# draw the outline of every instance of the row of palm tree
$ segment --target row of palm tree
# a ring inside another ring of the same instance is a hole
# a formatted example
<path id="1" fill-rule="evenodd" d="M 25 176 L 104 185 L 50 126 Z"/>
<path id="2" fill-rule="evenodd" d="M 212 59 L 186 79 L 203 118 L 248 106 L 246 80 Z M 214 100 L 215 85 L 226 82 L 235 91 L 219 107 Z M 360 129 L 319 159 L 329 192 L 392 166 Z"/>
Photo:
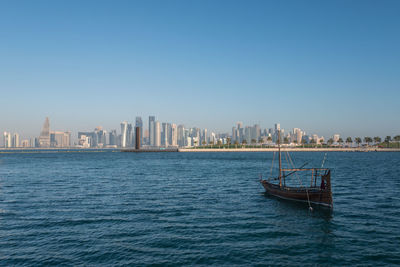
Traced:
<path id="1" fill-rule="evenodd" d="M 376 136 L 372 138 L 367 136 L 363 138 L 364 144 L 365 142 L 368 146 L 372 143 L 378 144 L 382 143 L 382 141 L 381 137 L 377 136 Z M 392 136 L 386 136 L 384 140 L 384 143 L 388 144 L 393 140 L 397 142 L 400 142 L 400 135 L 396 135 L 392 140 Z M 339 138 L 337 144 L 338 142 L 341 147 L 345 142 L 348 146 L 349 145 L 353 143 L 353 141 L 352 137 L 347 137 L 344 142 L 342 138 Z M 260 138 L 257 143 L 257 139 L 251 139 L 251 144 L 255 145 L 256 143 L 260 144 L 264 143 L 264 139 Z M 355 136 L 354 141 L 359 147 L 362 142 L 362 140 L 360 137 L 356 137 Z M 327 142 L 328 145 L 333 145 L 334 141 L 331 137 Z M 284 137 L 283 143 L 285 144 L 289 144 L 289 141 L 287 137 Z M 227 145 L 231 145 L 231 139 L 229 136 L 227 139 Z M 241 145 L 247 145 L 247 140 L 246 139 L 242 140 Z M 239 142 L 237 139 L 233 144 L 237 146 L 241 144 Z M 270 142 L 272 141 L 272 137 L 267 137 L 267 141 Z M 316 144 L 315 140 L 314 139 L 309 142 L 312 144 Z M 207 145 L 207 141 L 203 141 L 201 145 Z M 222 142 L 219 140 L 216 145 L 222 145 Z M 307 142 L 304 140 L 301 141 L 303 145 Z M 210 141 L 209 145 L 213 145 L 212 141 L 211 143 Z M 298 141 L 294 141 L 295 145 Z"/>

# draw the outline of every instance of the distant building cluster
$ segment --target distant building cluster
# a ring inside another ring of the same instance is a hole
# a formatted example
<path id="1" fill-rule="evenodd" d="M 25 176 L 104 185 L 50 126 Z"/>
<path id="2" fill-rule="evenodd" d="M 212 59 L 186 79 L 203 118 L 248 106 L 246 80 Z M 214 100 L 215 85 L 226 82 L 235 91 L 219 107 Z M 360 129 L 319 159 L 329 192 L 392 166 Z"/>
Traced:
<path id="1" fill-rule="evenodd" d="M 46 118 L 39 136 L 35 138 L 25 139 L 21 140 L 19 133 L 3 132 L 4 141 L 3 143 L 5 148 L 26 148 L 30 147 L 43 148 L 130 148 L 138 147 L 161 148 L 193 147 L 211 145 L 224 145 L 229 144 L 242 145 L 276 145 L 279 138 L 281 145 L 294 146 L 308 144 L 351 145 L 353 141 L 349 136 L 344 142 L 338 133 L 327 139 L 316 134 L 308 134 L 303 130 L 299 128 L 294 128 L 290 131 L 286 131 L 277 123 L 271 128 L 262 129 L 258 123 L 252 126 L 244 126 L 242 122 L 238 122 L 232 128 L 231 134 L 227 133 L 217 133 L 196 127 L 186 128 L 184 125 L 158 121 L 155 116 L 149 116 L 148 121 L 148 126 L 144 124 L 142 119 L 139 115 L 133 123 L 126 121 L 120 122 L 120 132 L 115 129 L 107 131 L 100 126 L 96 127 L 93 131 L 79 131 L 74 143 L 72 140 L 70 131 L 51 131 L 49 118 Z M 371 137 L 366 142 L 372 142 Z M 376 144 L 377 140 L 375 136 L 374 141 Z M 359 143 L 356 137 L 355 142 Z"/>
<path id="2" fill-rule="evenodd" d="M 290 131 L 287 132 L 283 129 L 281 127 L 279 123 L 275 124 L 273 128 L 269 128 L 261 129 L 257 123 L 253 126 L 246 126 L 244 127 L 242 122 L 238 122 L 236 126 L 232 127 L 232 141 L 237 144 L 254 144 L 258 143 L 265 144 L 276 144 L 280 134 L 280 142 L 284 144 L 308 144 L 314 140 L 316 144 L 320 144 L 324 141 L 324 137 L 319 137 L 315 134 L 311 136 L 307 135 L 305 131 L 304 131 L 299 128 L 294 128 Z M 339 134 L 334 135 L 339 139 Z"/>
<path id="3" fill-rule="evenodd" d="M 178 125 L 174 123 L 161 122 L 157 120 L 155 116 L 149 116 L 147 129 L 145 129 L 143 121 L 141 117 L 136 117 L 134 125 L 126 121 L 122 121 L 120 125 L 121 129 L 118 135 L 116 128 L 107 133 L 102 127 L 98 127 L 92 132 L 78 132 L 78 147 L 87 148 L 133 148 L 137 144 L 136 139 L 140 138 L 138 143 L 142 146 L 150 148 L 186 147 L 197 146 L 216 142 L 226 135 L 219 135 L 212 132 L 208 135 L 207 129 L 191 128 L 186 128 L 182 125 Z"/>
<path id="4" fill-rule="evenodd" d="M 54 131 L 50 131 L 50 125 L 49 120 L 50 119 L 46 118 L 44 123 L 39 137 L 35 138 L 20 140 L 20 137 L 18 133 L 12 134 L 8 132 L 4 132 L 4 148 L 28 148 L 32 147 L 43 148 L 66 148 L 71 147 L 71 132 Z"/>

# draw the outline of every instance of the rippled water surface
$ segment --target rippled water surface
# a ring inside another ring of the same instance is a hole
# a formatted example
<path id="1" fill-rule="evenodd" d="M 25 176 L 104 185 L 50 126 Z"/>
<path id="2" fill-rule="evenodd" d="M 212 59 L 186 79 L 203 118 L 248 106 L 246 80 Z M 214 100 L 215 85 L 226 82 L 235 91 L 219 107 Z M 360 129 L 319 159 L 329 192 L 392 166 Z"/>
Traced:
<path id="1" fill-rule="evenodd" d="M 329 153 L 325 166 L 334 169 L 332 176 L 334 211 L 316 207 L 310 214 L 306 204 L 280 200 L 265 195 L 258 181 L 260 173 L 268 174 L 273 153 L 158 153 L 80 152 L 76 153 L 40 153 L 0 154 L 0 265 L 135 265 L 158 264 L 181 265 L 355 265 L 385 265 L 400 264 L 400 153 L 347 153 L 343 152 Z M 317 152 L 299 152 L 291 154 L 298 166 L 305 162 L 310 162 L 309 166 L 320 167 L 324 154 Z"/>

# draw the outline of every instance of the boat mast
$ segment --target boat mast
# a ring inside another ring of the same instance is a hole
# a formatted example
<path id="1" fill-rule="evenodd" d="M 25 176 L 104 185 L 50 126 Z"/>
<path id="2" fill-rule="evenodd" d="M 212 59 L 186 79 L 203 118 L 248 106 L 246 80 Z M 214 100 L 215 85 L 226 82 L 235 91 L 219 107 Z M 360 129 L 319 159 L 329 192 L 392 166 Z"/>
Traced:
<path id="1" fill-rule="evenodd" d="M 279 184 L 281 188 L 282 186 L 282 173 L 281 158 L 280 140 L 280 130 L 278 130 L 278 145 L 279 161 Z"/>

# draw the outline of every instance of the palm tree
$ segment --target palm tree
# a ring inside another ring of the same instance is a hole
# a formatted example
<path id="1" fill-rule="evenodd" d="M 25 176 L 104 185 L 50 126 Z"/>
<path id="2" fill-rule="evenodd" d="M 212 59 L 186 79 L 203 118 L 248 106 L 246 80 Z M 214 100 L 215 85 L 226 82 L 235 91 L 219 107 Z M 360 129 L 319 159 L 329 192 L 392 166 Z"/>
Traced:
<path id="1" fill-rule="evenodd" d="M 220 140 L 218 140 L 217 143 L 219 147 L 222 145 L 222 141 Z"/>
<path id="2" fill-rule="evenodd" d="M 238 139 L 237 141 L 236 139 L 234 143 L 237 149 L 237 146 L 239 143 Z"/>
<path id="3" fill-rule="evenodd" d="M 356 137 L 355 139 L 355 143 L 356 142 L 359 147 L 361 145 L 359 144 L 363 141 L 362 140 L 360 137 Z"/>
<path id="4" fill-rule="evenodd" d="M 310 144 L 314 145 L 315 143 L 316 145 L 316 141 L 313 139 L 311 139 Z"/>
<path id="5" fill-rule="evenodd" d="M 344 139 L 340 138 L 339 137 L 338 142 L 340 145 L 341 147 L 343 143 L 343 140 Z"/>
<path id="6" fill-rule="evenodd" d="M 272 137 L 270 136 L 268 136 L 267 139 L 267 141 L 271 142 L 272 141 Z"/>
<path id="7" fill-rule="evenodd" d="M 364 137 L 364 142 L 367 143 L 368 147 L 369 145 L 369 143 L 372 142 L 372 138 L 370 137 Z"/>
<path id="8" fill-rule="evenodd" d="M 228 147 L 228 149 L 231 143 L 231 138 L 229 137 L 227 137 L 227 141 Z"/>
<path id="9" fill-rule="evenodd" d="M 373 139 L 375 143 L 375 144 L 380 143 L 381 143 L 381 138 L 377 136 L 373 138 Z"/>
<path id="10" fill-rule="evenodd" d="M 331 138 L 327 141 L 328 145 L 332 145 L 334 142 L 335 141 Z"/>
<path id="11" fill-rule="evenodd" d="M 397 146 L 400 147 L 400 135 L 396 135 L 394 138 L 394 139 L 397 143 Z"/>
<path id="12" fill-rule="evenodd" d="M 247 140 L 245 139 L 242 140 L 242 145 L 245 146 L 247 144 Z"/>
<path id="13" fill-rule="evenodd" d="M 214 143 L 210 140 L 208 144 L 209 144 L 210 148 L 211 148 Z"/>
<path id="14" fill-rule="evenodd" d="M 346 140 L 346 142 L 348 145 L 353 142 L 351 137 L 347 137 Z"/>
<path id="15" fill-rule="evenodd" d="M 389 147 L 389 145 L 392 139 L 391 136 L 386 136 L 385 139 L 385 143 L 387 143 L 387 147 Z"/>
<path id="16" fill-rule="evenodd" d="M 289 143 L 289 139 L 286 137 L 284 137 L 284 141 L 283 139 L 284 144 L 288 144 Z"/>
<path id="17" fill-rule="evenodd" d="M 204 140 L 203 139 L 202 144 L 203 146 L 207 144 L 208 143 Z"/>
<path id="18" fill-rule="evenodd" d="M 306 139 L 302 138 L 301 143 L 303 146 L 304 149 L 304 145 L 307 143 Z"/>

